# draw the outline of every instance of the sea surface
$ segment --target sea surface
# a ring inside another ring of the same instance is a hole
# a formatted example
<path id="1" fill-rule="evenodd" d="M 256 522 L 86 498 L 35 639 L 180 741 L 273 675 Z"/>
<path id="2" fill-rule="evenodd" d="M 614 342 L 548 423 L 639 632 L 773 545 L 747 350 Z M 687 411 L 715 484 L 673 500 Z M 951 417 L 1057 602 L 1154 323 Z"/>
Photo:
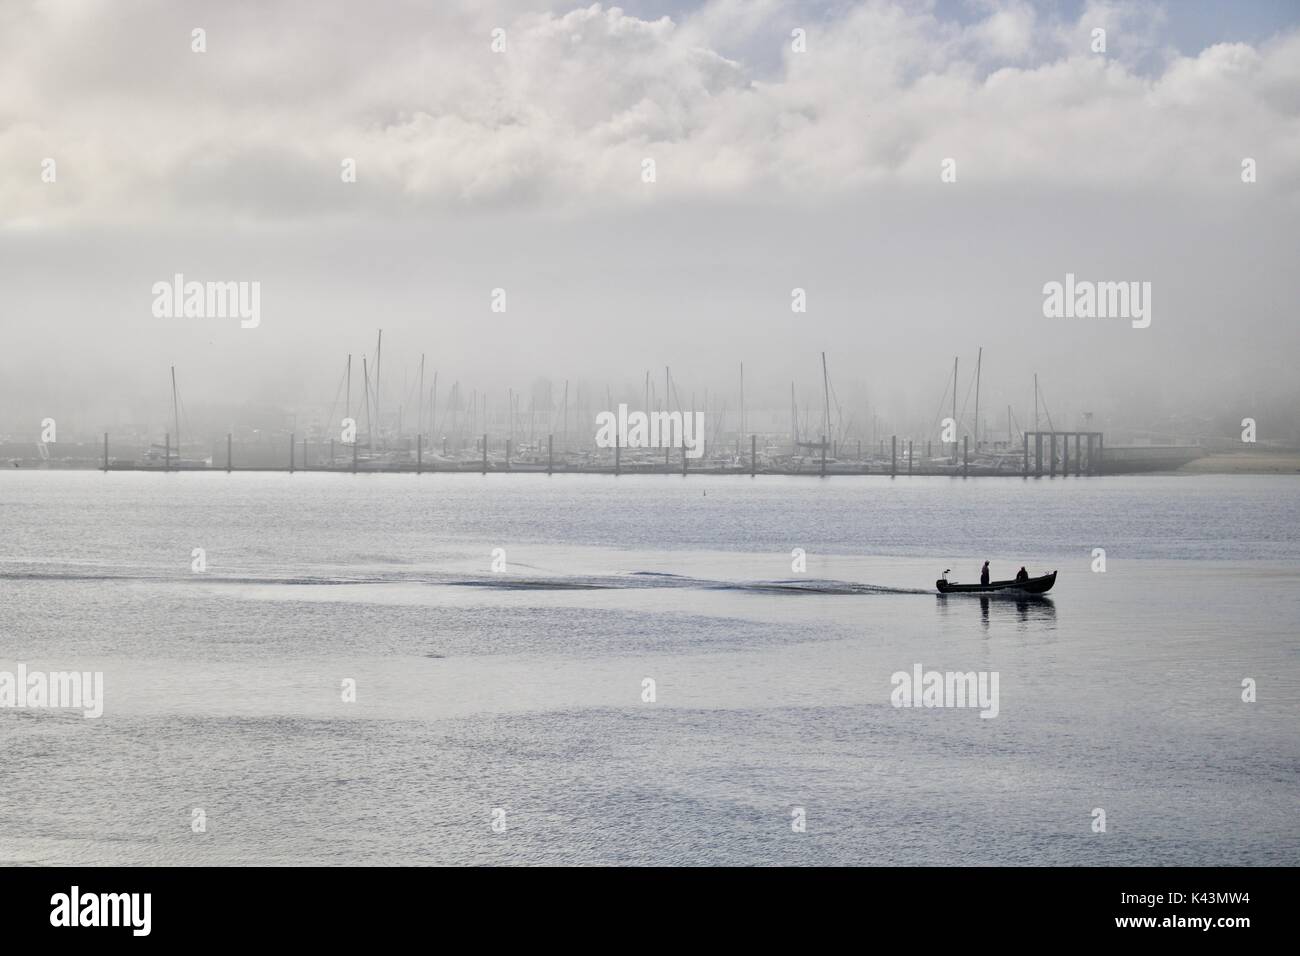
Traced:
<path id="1" fill-rule="evenodd" d="M 0 472 L 0 669 L 103 671 L 104 712 L 0 708 L 0 864 L 864 864 L 1300 864 L 1300 477 L 1152 476 L 1024 480 L 959 478 L 122 473 Z M 975 707 L 894 707 L 892 674 L 928 670 L 998 674 L 998 715 L 986 719 Z M 987 558 L 995 576 L 1060 571 L 1048 600 L 937 596 L 936 577 L 972 582 Z"/>

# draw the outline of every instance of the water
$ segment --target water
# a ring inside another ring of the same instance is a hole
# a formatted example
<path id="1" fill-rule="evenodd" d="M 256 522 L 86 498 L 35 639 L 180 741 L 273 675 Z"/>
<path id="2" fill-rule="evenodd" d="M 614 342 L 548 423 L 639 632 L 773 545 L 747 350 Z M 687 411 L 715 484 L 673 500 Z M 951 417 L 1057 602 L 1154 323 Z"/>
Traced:
<path id="1" fill-rule="evenodd" d="M 1300 483 L 1289 477 L 1198 476 L 1047 480 L 503 475 L 400 475 L 0 473 L 0 669 L 103 670 L 106 702 L 101 719 L 53 710 L 0 710 L 0 863 L 64 864 L 781 863 L 812 864 L 1300 864 L 1300 641 Z M 891 673 L 924 669 L 998 672 L 999 712 L 891 707 Z M 936 597 L 931 584 L 944 568 L 971 582 L 987 557 L 998 577 L 1060 569 L 1050 601 Z M 207 571 L 191 571 L 191 549 L 205 548 Z M 1258 701 L 1242 702 L 1242 679 L 1257 681 Z M 1093 548 L 1106 549 L 1106 573 L 1092 573 Z M 1094 807 L 1105 809 L 1107 833 L 1092 833 Z M 807 832 L 791 830 L 793 808 L 805 810 Z M 205 812 L 207 832 L 191 832 L 193 809 Z M 807 572 L 792 571 L 794 548 L 806 551 Z M 357 701 L 341 701 L 343 680 L 356 681 Z M 642 701 L 643 678 L 655 680 L 655 702 Z M 504 549 L 505 573 L 490 570 L 495 548 Z M 505 832 L 492 831 L 493 809 L 505 810 Z"/>

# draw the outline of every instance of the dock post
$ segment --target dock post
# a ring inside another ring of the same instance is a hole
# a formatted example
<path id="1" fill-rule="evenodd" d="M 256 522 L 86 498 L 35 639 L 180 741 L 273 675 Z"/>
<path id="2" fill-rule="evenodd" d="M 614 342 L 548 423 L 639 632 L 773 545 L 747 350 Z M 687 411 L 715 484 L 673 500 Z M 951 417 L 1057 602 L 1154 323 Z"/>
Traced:
<path id="1" fill-rule="evenodd" d="M 417 464 L 416 471 L 417 475 L 422 474 L 422 434 L 417 433 Z"/>
<path id="2" fill-rule="evenodd" d="M 1036 477 L 1041 478 L 1042 474 L 1043 445 L 1041 432 L 1035 432 L 1035 445 Z"/>
<path id="3" fill-rule="evenodd" d="M 1049 473 L 1049 477 L 1056 477 L 1057 466 L 1056 443 L 1056 434 L 1053 430 L 1050 434 Z"/>
<path id="4" fill-rule="evenodd" d="M 106 431 L 104 434 L 104 470 L 106 473 L 109 469 L 109 436 Z"/>
<path id="5" fill-rule="evenodd" d="M 913 472 L 913 441 L 909 438 L 908 445 L 908 475 L 911 476 Z"/>
<path id="6" fill-rule="evenodd" d="M 553 473 L 553 434 L 548 434 L 548 455 L 547 474 L 550 475 Z"/>
<path id="7" fill-rule="evenodd" d="M 891 436 L 891 477 L 895 477 L 897 473 L 897 436 Z"/>
<path id="8" fill-rule="evenodd" d="M 821 437 L 821 454 L 820 477 L 824 478 L 826 475 L 826 464 L 827 444 L 826 437 L 823 433 Z"/>
<path id="9" fill-rule="evenodd" d="M 1086 437 L 1087 463 L 1087 471 L 1089 475 L 1095 474 L 1094 441 L 1094 437 L 1093 433 L 1088 433 Z"/>
<path id="10" fill-rule="evenodd" d="M 488 436 L 485 432 L 482 437 L 482 474 L 486 475 L 488 467 L 488 447 L 487 440 Z"/>
<path id="11" fill-rule="evenodd" d="M 682 476 L 685 477 L 687 473 L 688 458 L 684 435 L 683 433 L 683 443 L 681 447 L 682 467 Z M 738 443 L 740 442 L 740 438 L 738 435 Z"/>
<path id="12" fill-rule="evenodd" d="M 1027 478 L 1029 474 L 1029 432 L 1023 432 L 1023 477 Z"/>
<path id="13" fill-rule="evenodd" d="M 751 434 L 751 451 L 750 472 L 751 478 L 756 476 L 756 435 Z"/>
<path id="14" fill-rule="evenodd" d="M 296 437 L 294 433 L 291 433 L 290 442 L 290 448 L 289 471 L 290 475 L 294 472 L 295 452 L 294 443 Z"/>
<path id="15" fill-rule="evenodd" d="M 1104 437 L 1103 433 L 1097 432 L 1097 461 L 1096 468 L 1094 473 L 1100 475 L 1104 464 Z"/>
<path id="16" fill-rule="evenodd" d="M 968 477 L 969 471 L 969 435 L 963 435 L 963 478 Z"/>
<path id="17" fill-rule="evenodd" d="M 1082 476 L 1082 467 L 1081 446 L 1082 434 L 1075 432 L 1075 470 L 1076 476 Z"/>
<path id="18" fill-rule="evenodd" d="M 615 437 L 615 476 L 621 475 L 621 443 L 620 438 L 617 434 Z M 665 472 L 667 472 L 668 460 L 668 450 L 666 447 L 665 452 Z"/>
<path id="19" fill-rule="evenodd" d="M 357 472 L 358 466 L 358 443 L 354 436 L 353 445 L 353 453 L 352 470 L 354 474 Z"/>
<path id="20" fill-rule="evenodd" d="M 1063 456 L 1062 471 L 1063 477 L 1069 477 L 1069 440 L 1070 436 L 1067 432 L 1063 438 Z"/>

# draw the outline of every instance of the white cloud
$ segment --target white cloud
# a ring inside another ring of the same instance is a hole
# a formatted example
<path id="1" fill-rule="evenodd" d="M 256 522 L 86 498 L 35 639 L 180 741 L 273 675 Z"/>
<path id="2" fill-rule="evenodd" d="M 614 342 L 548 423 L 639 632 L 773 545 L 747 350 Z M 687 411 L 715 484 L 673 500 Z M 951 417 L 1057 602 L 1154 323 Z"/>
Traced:
<path id="1" fill-rule="evenodd" d="M 1256 156 L 1275 188 L 1292 196 L 1300 182 L 1300 137 L 1295 133 L 1300 72 L 1300 38 L 1293 34 L 1263 45 L 1225 44 L 1186 58 L 1162 50 L 1160 10 L 1093 2 L 1073 25 L 1042 21 L 1020 0 L 984 6 L 982 19 L 962 27 L 912 3 L 856 3 L 815 19 L 791 3 L 718 0 L 678 21 L 642 19 L 599 5 L 552 14 L 513 3 L 439 5 L 436 17 L 420 4 L 402 3 L 366 11 L 343 2 L 216 8 L 148 0 L 128 5 L 32 2 L 6 5 L 0 24 L 0 223 L 124 222 L 190 216 L 291 220 L 333 215 L 426 215 L 429 211 L 535 203 L 566 207 L 643 203 L 640 160 L 653 156 L 660 170 L 653 197 L 836 198 L 875 183 L 933 186 L 943 157 L 957 158 L 960 182 L 1194 190 L 1232 181 L 1243 155 Z M 1086 40 L 1094 24 L 1108 28 L 1108 56 L 1090 53 Z M 209 53 L 189 52 L 189 28 L 202 23 L 209 32 Z M 358 159 L 360 183 L 341 185 L 338 162 L 346 155 Z M 40 183 L 40 160 L 49 155 L 60 162 L 57 187 Z M 792 24 L 809 30 L 808 53 L 789 50 Z M 507 53 L 490 52 L 490 30 L 499 24 L 508 30 Z M 1154 73 L 1136 65 L 1158 56 Z"/>

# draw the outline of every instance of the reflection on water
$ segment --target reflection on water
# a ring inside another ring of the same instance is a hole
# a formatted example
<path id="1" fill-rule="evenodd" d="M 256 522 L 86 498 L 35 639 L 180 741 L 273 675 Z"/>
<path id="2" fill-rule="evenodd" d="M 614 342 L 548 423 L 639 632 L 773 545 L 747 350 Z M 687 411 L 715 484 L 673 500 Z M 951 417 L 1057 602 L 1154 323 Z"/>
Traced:
<path id="1" fill-rule="evenodd" d="M 1041 595 L 1035 595 L 957 594 L 938 594 L 937 605 L 941 617 L 947 617 L 951 614 L 966 614 L 968 606 L 973 610 L 974 598 L 978 597 L 979 612 L 982 626 L 987 630 L 994 624 L 1015 623 L 1023 629 L 1031 624 L 1053 626 L 1056 622 L 1056 609 L 1052 598 Z"/>

